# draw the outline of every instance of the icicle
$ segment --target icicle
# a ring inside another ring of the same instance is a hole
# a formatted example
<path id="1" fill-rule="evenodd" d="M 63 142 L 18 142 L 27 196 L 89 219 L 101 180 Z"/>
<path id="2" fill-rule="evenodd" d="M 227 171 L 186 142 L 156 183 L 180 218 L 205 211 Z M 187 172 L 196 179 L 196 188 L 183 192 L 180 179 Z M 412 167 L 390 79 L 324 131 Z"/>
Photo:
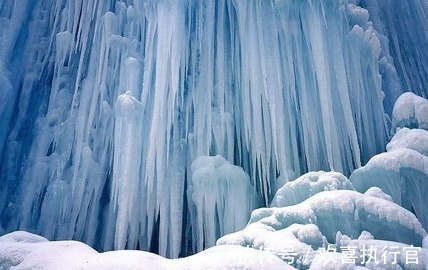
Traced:
<path id="1" fill-rule="evenodd" d="M 101 249 L 142 248 L 170 257 L 185 255 L 191 250 L 183 240 L 193 232 L 208 233 L 200 228 L 201 224 L 226 232 L 238 227 L 246 217 L 227 219 L 241 211 L 243 196 L 238 203 L 231 197 L 241 183 L 247 194 L 257 193 L 267 206 L 279 184 L 310 170 L 332 169 L 347 174 L 384 148 L 386 137 L 381 74 L 392 62 L 388 53 L 382 54 L 386 43 L 378 37 L 397 37 L 394 33 L 379 35 L 366 10 L 343 1 L 329 0 L 240 1 L 236 0 L 176 1 L 82 1 L 34 1 L 21 9 L 15 8 L 17 1 L 4 0 L 0 15 L 0 81 L 6 94 L 0 98 L 0 179 L 4 179 L 0 186 L 1 226 L 8 230 L 21 229 L 36 230 L 56 239 L 74 238 Z M 222 155 L 229 166 L 241 166 L 239 180 L 229 179 L 224 171 L 220 181 L 231 184 L 228 189 L 217 185 L 218 194 L 209 200 L 202 199 L 206 187 L 198 187 L 201 181 L 192 178 L 191 164 L 197 157 Z M 214 243 L 217 233 L 208 235 L 207 241 L 191 239 L 197 248 Z M 203 204 L 220 198 L 228 205 L 209 206 L 210 214 L 206 215 Z M 187 192 L 189 185 L 194 185 L 196 212 L 187 205 L 192 199 Z M 423 20 L 424 11 L 412 12 Z"/>
<path id="2" fill-rule="evenodd" d="M 192 183 L 189 190 L 189 195 L 191 198 L 190 207 L 194 208 L 195 212 L 193 216 L 192 225 L 194 229 L 194 235 L 193 250 L 197 252 L 209 247 L 214 246 L 217 239 L 226 234 L 242 229 L 246 224 L 248 220 L 252 209 L 259 205 L 259 201 L 249 180 L 249 176 L 240 168 L 229 163 L 221 156 L 210 157 L 206 156 L 200 156 L 193 162 L 191 167 L 192 173 Z"/>

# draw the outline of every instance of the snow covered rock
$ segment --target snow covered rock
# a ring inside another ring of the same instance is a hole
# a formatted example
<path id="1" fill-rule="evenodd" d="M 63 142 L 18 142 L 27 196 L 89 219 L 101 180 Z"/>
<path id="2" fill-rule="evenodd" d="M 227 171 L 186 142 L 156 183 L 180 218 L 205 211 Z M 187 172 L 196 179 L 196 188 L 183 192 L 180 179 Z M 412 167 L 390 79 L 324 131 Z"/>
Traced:
<path id="1" fill-rule="evenodd" d="M 411 244 L 421 248 L 424 237 L 428 235 L 414 214 L 394 203 L 384 199 L 362 194 L 356 191 L 346 190 L 334 190 L 321 192 L 296 205 L 277 208 L 264 208 L 253 211 L 250 222 L 244 230 L 224 236 L 217 241 L 217 245 L 228 244 L 237 244 L 257 248 L 262 247 L 268 250 L 272 250 L 277 254 L 281 254 L 285 246 L 290 245 L 293 249 L 294 258 L 293 265 L 297 267 L 308 267 L 320 249 L 325 248 L 331 243 L 336 243 L 338 233 L 345 235 L 350 239 L 357 239 L 365 231 L 369 232 L 376 239 L 386 240 L 395 242 Z"/>
<path id="2" fill-rule="evenodd" d="M 417 128 L 428 130 L 428 100 L 414 94 L 415 93 L 407 92 L 401 95 L 397 100 L 394 106 L 392 116 L 392 132 L 394 133 L 397 128 L 407 127 L 412 129 Z"/>
<path id="3" fill-rule="evenodd" d="M 403 148 L 399 148 L 395 150 L 374 156 L 365 166 L 356 170 L 351 174 L 350 179 L 355 189 L 361 192 L 365 192 L 374 185 L 382 189 L 382 191 L 391 196 L 394 202 L 415 213 L 426 230 L 428 227 L 428 214 L 426 210 L 426 194 L 428 194 L 428 157 L 414 150 Z"/>
<path id="4" fill-rule="evenodd" d="M 337 172 L 328 172 L 321 171 L 317 172 L 310 172 L 301 176 L 295 180 L 287 183 L 277 191 L 271 203 L 271 207 L 282 207 L 297 204 L 320 192 L 330 190 L 339 190 L 344 189 L 349 190 L 353 189 L 351 182 L 342 174 Z"/>
<path id="5" fill-rule="evenodd" d="M 393 137 L 389 143 L 387 144 L 386 149 L 389 152 L 401 148 L 405 148 L 415 150 L 423 155 L 428 156 L 428 130 L 420 129 L 410 129 L 405 127 L 398 130 Z"/>
<path id="6" fill-rule="evenodd" d="M 394 202 L 415 213 L 425 229 L 428 229 L 428 214 L 426 210 L 426 194 L 428 194 L 428 131 L 423 129 L 428 129 L 428 100 L 411 93 L 403 93 L 396 102 L 393 112 L 393 126 L 392 130 L 394 135 L 390 142 L 386 145 L 387 152 L 379 154 L 371 158 L 366 165 L 354 171 L 349 178 L 355 189 L 361 192 L 365 192 L 375 186 L 391 197 Z"/>

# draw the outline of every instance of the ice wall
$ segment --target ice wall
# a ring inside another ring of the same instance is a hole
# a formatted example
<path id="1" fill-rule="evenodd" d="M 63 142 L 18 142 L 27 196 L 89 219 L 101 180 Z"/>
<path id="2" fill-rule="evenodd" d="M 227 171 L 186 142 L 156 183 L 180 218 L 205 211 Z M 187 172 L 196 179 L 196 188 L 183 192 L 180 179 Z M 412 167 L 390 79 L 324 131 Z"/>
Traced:
<path id="1" fill-rule="evenodd" d="M 0 101 L 0 200 L 1 226 L 7 231 L 22 229 L 38 232 L 50 239 L 79 239 L 101 250 L 129 248 L 140 248 L 173 257 L 186 254 L 198 239 L 193 239 L 186 193 L 191 173 L 190 164 L 200 155 L 222 155 L 229 163 L 242 167 L 266 205 L 276 192 L 275 179 L 291 170 L 298 175 L 310 170 L 334 170 L 347 174 L 384 148 L 386 137 L 379 58 L 382 45 L 365 9 L 340 0 L 236 1 L 232 0 L 184 1 L 149 0 L 133 1 L 33 0 L 4 0 L 0 8 L 0 79 L 2 90 Z"/>
<path id="2" fill-rule="evenodd" d="M 426 31 L 426 25 L 428 25 L 428 3 L 423 0 L 402 1 L 388 0 L 350 0 L 368 10 L 370 15 L 370 19 L 379 36 L 382 43 L 384 43 L 381 64 L 381 73 L 389 93 L 388 101 L 389 113 L 392 109 L 392 106 L 400 93 L 397 88 L 397 83 L 401 85 L 402 90 L 407 91 L 411 91 L 422 97 L 428 97 L 428 70 L 427 66 L 428 58 L 428 51 L 423 49 L 428 46 L 428 35 Z M 393 73 L 397 73 L 399 77 L 399 82 L 392 78 Z"/>

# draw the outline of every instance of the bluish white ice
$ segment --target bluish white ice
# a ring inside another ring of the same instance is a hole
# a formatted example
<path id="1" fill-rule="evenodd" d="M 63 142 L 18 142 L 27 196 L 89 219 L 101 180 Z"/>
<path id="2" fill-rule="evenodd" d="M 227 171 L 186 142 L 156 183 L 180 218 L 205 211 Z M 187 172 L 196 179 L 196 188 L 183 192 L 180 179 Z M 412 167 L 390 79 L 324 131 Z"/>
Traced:
<path id="1" fill-rule="evenodd" d="M 426 269 L 428 265 L 428 246 L 426 201 L 428 173 L 428 160 L 426 154 L 428 135 L 426 130 L 420 129 L 414 113 L 408 113 L 428 100 L 405 93 L 397 101 L 392 115 L 402 115 L 394 136 L 386 147 L 387 152 L 376 155 L 364 166 L 354 171 L 348 179 L 338 172 L 310 172 L 286 184 L 278 190 L 269 208 L 262 208 L 254 210 L 248 225 L 243 230 L 224 236 L 217 241 L 217 245 L 234 244 L 270 251 L 298 269 Z M 413 253 L 415 261 L 410 260 L 408 251 Z M 367 254 L 367 249 L 371 249 L 371 255 Z M 284 250 L 289 252 L 284 258 Z"/>
<path id="2" fill-rule="evenodd" d="M 191 179 L 192 181 L 188 189 L 189 202 L 191 214 L 190 214 L 192 226 L 194 230 L 192 237 L 197 240 L 192 250 L 198 251 L 202 250 L 206 247 L 214 246 L 217 239 L 223 235 L 243 229 L 248 221 L 251 211 L 260 205 L 260 200 L 254 188 L 251 184 L 248 174 L 244 172 L 242 168 L 232 165 L 220 156 L 211 157 L 205 156 L 200 156 L 192 163 L 191 168 L 192 174 Z"/>
<path id="3" fill-rule="evenodd" d="M 369 241 L 390 241 L 421 246 L 428 224 L 425 198 L 428 191 L 427 179 L 428 79 L 428 3 L 424 0 L 250 0 L 111 0 L 0 0 L 0 234 L 20 230 L 34 232 L 50 240 L 79 240 L 100 251 L 119 249 L 140 249 L 171 258 L 189 255 L 214 245 L 219 236 L 244 229 L 232 235 L 249 235 L 246 240 L 226 236 L 218 242 L 244 245 L 265 243 L 278 248 L 278 238 L 293 244 L 301 256 L 310 246 L 311 260 L 295 262 L 294 267 L 320 267 L 318 251 L 328 243 L 336 245 L 339 238 L 362 244 Z M 247 226 L 251 211 L 260 206 L 271 207 L 256 210 Z M 371 234 L 374 240 L 357 238 Z M 253 216 L 263 215 L 257 223 Z M 423 260 L 426 249 L 419 254 Z"/>
<path id="4" fill-rule="evenodd" d="M 396 129 L 404 127 L 412 128 L 416 128 L 428 130 L 428 103 L 427 99 L 425 99 L 410 92 L 406 92 L 399 97 L 396 102 L 393 109 L 392 118 L 392 133 L 395 133 Z"/>

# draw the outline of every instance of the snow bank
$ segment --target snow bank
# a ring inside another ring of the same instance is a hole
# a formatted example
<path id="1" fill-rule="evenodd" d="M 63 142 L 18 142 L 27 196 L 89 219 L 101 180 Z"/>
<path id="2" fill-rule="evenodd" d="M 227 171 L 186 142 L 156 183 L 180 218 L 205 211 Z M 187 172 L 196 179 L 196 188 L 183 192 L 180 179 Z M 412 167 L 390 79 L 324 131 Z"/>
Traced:
<path id="1" fill-rule="evenodd" d="M 23 232 L 16 232 L 11 234 L 0 237 L 0 269 L 12 269 L 16 270 L 33 269 L 45 270 L 58 269 L 73 270 L 77 269 L 92 270 L 104 269 L 105 270 L 129 270 L 134 269 L 157 270 L 203 270 L 207 269 L 242 270 L 251 270 L 274 269 L 282 270 L 295 269 L 288 265 L 276 256 L 268 252 L 237 246 L 222 246 L 214 247 L 192 256 L 186 258 L 170 260 L 155 254 L 142 251 L 115 251 L 102 253 L 98 253 L 85 244 L 74 241 L 33 242 L 35 243 L 23 242 L 18 242 L 14 240 L 16 238 L 37 239 L 41 237 Z"/>
<path id="2" fill-rule="evenodd" d="M 92 256 L 96 255 L 98 253 L 88 246 L 80 242 L 72 241 L 58 241 L 54 242 L 42 241 L 33 241 L 38 239 L 42 240 L 40 236 L 30 234 L 23 232 L 17 232 L 0 237 L 0 269 L 68 269 L 66 270 L 80 269 L 88 260 Z M 18 239 L 23 240 L 24 241 L 15 241 Z"/>
<path id="3" fill-rule="evenodd" d="M 235 244 L 257 248 L 262 247 L 266 250 L 272 250 L 279 254 L 286 247 L 292 247 L 294 256 L 293 265 L 298 268 L 309 266 L 318 252 L 330 244 L 338 242 L 337 235 L 347 235 L 349 239 L 357 239 L 365 230 L 378 239 L 410 244 L 421 247 L 423 239 L 427 234 L 414 214 L 394 203 L 384 199 L 362 194 L 356 191 L 346 190 L 334 190 L 321 192 L 296 205 L 278 208 L 264 208 L 253 211 L 249 225 L 241 231 L 224 236 L 217 241 L 217 245 L 230 244 Z"/>

